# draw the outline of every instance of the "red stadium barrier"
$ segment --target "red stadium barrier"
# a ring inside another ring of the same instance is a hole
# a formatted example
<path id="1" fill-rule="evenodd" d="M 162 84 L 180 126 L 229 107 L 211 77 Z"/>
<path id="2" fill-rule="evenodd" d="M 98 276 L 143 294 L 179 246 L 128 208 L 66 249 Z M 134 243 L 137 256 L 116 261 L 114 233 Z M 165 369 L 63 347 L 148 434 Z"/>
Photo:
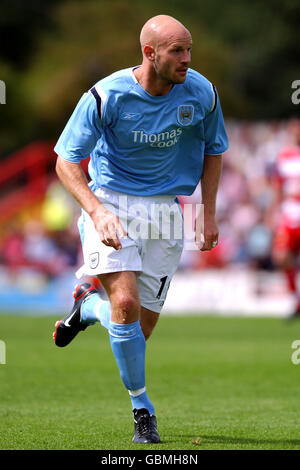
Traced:
<path id="1" fill-rule="evenodd" d="M 17 214 L 23 211 L 43 199 L 48 185 L 56 177 L 55 170 L 55 165 L 57 156 L 53 149 L 55 143 L 51 142 L 34 142 L 10 155 L 1 161 L 0 184 L 0 225 L 2 225 Z M 82 162 L 83 169 L 87 173 L 88 158 Z"/>
<path id="2" fill-rule="evenodd" d="M 35 142 L 12 154 L 6 158 L 1 162 L 0 184 L 0 224 L 4 223 L 18 213 L 29 207 L 34 203 L 43 198 L 49 181 L 53 179 L 56 159 L 56 155 L 53 150 L 53 143 L 47 142 Z"/>

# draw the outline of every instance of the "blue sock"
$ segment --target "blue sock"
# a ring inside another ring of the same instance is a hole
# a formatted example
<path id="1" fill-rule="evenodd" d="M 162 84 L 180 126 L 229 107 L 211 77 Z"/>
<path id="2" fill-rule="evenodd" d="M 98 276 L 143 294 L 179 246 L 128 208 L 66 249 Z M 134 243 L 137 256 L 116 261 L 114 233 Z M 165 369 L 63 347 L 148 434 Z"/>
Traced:
<path id="1" fill-rule="evenodd" d="M 112 350 L 116 359 L 122 381 L 129 392 L 133 408 L 139 409 L 146 408 L 151 415 L 155 413 L 154 408 L 147 394 L 145 386 L 145 355 L 146 345 L 144 336 L 139 321 L 128 324 L 118 324 L 110 321 L 109 331 Z"/>
<path id="2" fill-rule="evenodd" d="M 87 323 L 92 324 L 100 320 L 101 325 L 108 329 L 109 327 L 111 312 L 110 302 L 102 300 L 99 294 L 95 293 L 87 298 L 83 303 L 81 307 L 81 319 L 83 323 Z"/>

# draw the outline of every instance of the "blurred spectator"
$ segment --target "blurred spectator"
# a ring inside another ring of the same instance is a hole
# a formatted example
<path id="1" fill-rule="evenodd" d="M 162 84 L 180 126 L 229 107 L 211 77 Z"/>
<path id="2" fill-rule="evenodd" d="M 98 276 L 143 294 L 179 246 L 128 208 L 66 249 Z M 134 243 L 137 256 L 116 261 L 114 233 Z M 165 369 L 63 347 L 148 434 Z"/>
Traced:
<path id="1" fill-rule="evenodd" d="M 27 262 L 27 266 L 34 268 L 43 272 L 50 278 L 57 276 L 67 268 L 68 264 L 67 257 L 65 252 L 60 250 L 53 237 L 49 234 L 47 234 L 45 229 L 41 222 L 33 220 L 27 223 L 24 228 L 23 254 Z"/>
<path id="2" fill-rule="evenodd" d="M 26 265 L 26 261 L 24 253 L 24 238 L 22 232 L 17 228 L 9 228 L 2 239 L 0 255 L 0 263 L 5 265 L 8 270 L 10 275 L 13 277 L 18 269 L 19 268 Z"/>

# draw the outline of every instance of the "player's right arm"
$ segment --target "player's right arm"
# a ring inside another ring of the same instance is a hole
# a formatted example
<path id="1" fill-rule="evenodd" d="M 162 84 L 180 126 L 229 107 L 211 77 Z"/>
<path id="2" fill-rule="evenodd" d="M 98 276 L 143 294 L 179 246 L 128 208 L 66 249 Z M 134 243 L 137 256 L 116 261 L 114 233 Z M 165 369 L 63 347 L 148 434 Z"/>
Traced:
<path id="1" fill-rule="evenodd" d="M 126 235 L 117 216 L 105 209 L 88 185 L 88 183 L 80 164 L 81 160 L 88 157 L 95 146 L 102 133 L 102 125 L 97 104 L 95 98 L 91 92 L 84 94 L 75 109 L 56 145 L 55 150 L 58 155 L 56 166 L 56 171 L 59 178 L 65 187 L 78 202 L 83 209 L 89 214 L 99 234 L 101 240 L 105 245 L 120 249 L 122 246 L 119 238 Z"/>
<path id="2" fill-rule="evenodd" d="M 96 229 L 99 234 L 100 239 L 105 245 L 114 247 L 117 250 L 122 248 L 122 246 L 116 232 L 116 230 L 121 238 L 126 235 L 117 216 L 108 211 L 104 207 L 89 187 L 84 173 L 81 167 L 80 163 L 72 163 L 58 156 L 56 164 L 56 171 L 59 178 L 65 187 L 92 219 Z"/>

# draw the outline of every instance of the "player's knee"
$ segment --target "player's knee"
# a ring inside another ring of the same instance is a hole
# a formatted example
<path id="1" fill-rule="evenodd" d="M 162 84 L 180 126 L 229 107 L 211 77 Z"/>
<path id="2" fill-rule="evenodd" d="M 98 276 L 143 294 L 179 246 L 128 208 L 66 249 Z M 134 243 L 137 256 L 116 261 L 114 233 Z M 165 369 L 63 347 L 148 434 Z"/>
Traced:
<path id="1" fill-rule="evenodd" d="M 116 296 L 115 300 L 114 305 L 120 317 L 126 322 L 132 321 L 136 320 L 139 316 L 140 306 L 139 300 L 133 296 L 129 294 L 125 293 L 121 293 Z"/>

